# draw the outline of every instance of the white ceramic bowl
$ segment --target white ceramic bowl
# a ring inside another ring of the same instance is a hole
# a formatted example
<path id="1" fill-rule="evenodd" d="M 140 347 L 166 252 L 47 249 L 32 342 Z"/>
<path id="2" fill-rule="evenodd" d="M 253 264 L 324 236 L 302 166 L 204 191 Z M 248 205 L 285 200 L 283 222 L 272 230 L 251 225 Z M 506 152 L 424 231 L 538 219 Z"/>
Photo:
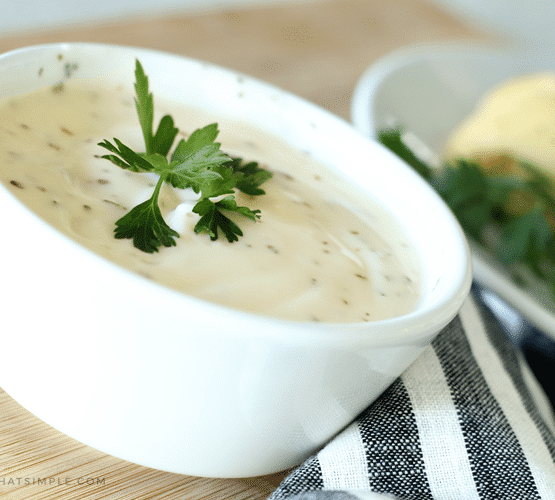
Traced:
<path id="1" fill-rule="evenodd" d="M 4 214 L 2 230 L 6 238 L 0 248 L 2 286 L 10 293 L 3 299 L 0 331 L 3 360 L 0 364 L 0 386 L 23 406 L 54 427 L 84 443 L 112 455 L 154 468 L 192 475 L 228 477 L 249 476 L 275 472 L 297 464 L 331 438 L 369 404 L 420 354 L 442 327 L 455 316 L 468 293 L 471 275 L 467 245 L 459 226 L 438 196 L 420 178 L 377 143 L 364 138 L 344 121 L 292 95 L 254 79 L 206 63 L 143 49 L 89 44 L 62 44 L 27 48 L 0 55 L 0 97 L 56 83 L 63 77 L 65 63 L 78 64 L 77 77 L 89 79 L 99 75 L 132 87 L 135 57 L 141 59 L 155 96 L 181 96 L 182 101 L 255 123 L 329 164 L 391 210 L 414 244 L 420 257 L 424 281 L 421 300 L 414 313 L 373 324 L 321 324 L 281 321 L 231 310 L 177 293 L 109 263 L 52 229 L 0 186 L 0 213 Z"/>
<path id="2" fill-rule="evenodd" d="M 400 124 L 415 137 L 438 159 L 453 129 L 464 120 L 474 109 L 483 95 L 497 85 L 516 75 L 555 69 L 555 55 L 540 44 L 531 48 L 513 48 L 497 49 L 461 43 L 457 44 L 438 44 L 411 46 L 387 55 L 369 67 L 358 82 L 353 96 L 351 113 L 354 126 L 367 137 L 376 138 L 379 131 Z M 474 278 L 482 285 L 492 290 L 521 313 L 534 325 L 555 338 L 555 306 L 549 286 L 529 275 L 526 287 L 517 286 L 508 270 L 477 245 L 472 244 L 472 255 Z"/>

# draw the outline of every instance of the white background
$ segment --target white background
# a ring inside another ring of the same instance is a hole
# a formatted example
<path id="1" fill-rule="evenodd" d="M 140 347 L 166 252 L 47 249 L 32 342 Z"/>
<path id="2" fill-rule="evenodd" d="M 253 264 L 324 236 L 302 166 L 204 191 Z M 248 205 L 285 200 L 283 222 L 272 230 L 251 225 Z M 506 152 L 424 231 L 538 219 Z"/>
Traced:
<path id="1" fill-rule="evenodd" d="M 118 17 L 127 17 L 131 15 L 151 14 L 160 15 L 175 12 L 187 12 L 233 6 L 286 3 L 285 1 L 273 0 L 95 0 L 0 0 L 0 36 L 16 35 L 34 30 L 42 30 L 73 25 L 77 23 L 113 20 Z"/>
<path id="2" fill-rule="evenodd" d="M 309 0 L 95 0 L 0 0 L 0 36 L 14 35 L 34 30 L 42 30 L 71 25 L 78 23 L 111 20 L 131 15 L 152 14 L 162 14 L 219 8 L 227 6 L 240 6 L 258 4 L 271 4 Z M 465 16 L 484 25 L 513 35 L 518 39 L 535 41 L 539 40 L 555 42 L 555 0 L 428 0 Z"/>

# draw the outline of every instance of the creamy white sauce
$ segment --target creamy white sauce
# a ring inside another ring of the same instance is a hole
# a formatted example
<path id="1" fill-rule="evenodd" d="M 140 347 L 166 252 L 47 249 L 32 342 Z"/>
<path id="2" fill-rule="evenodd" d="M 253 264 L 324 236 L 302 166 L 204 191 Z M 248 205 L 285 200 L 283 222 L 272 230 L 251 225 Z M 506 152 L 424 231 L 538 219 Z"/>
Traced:
<path id="1" fill-rule="evenodd" d="M 150 197 L 157 178 L 124 170 L 97 156 L 107 153 L 96 143 L 116 137 L 137 150 L 144 148 L 132 96 L 123 89 L 109 90 L 101 86 L 71 80 L 56 91 L 50 88 L 0 101 L 0 180 L 17 197 L 50 224 L 91 250 L 120 265 L 166 286 L 200 298 L 243 310 L 292 320 L 342 322 L 370 321 L 404 314 L 414 309 L 419 293 L 419 268 L 414 252 L 393 220 L 384 210 L 340 181 L 328 170 L 305 154 L 295 150 L 276 138 L 245 125 L 176 106 L 165 106 L 156 101 L 157 121 L 162 114 L 171 113 L 178 127 L 186 133 L 212 122 L 219 122 L 221 148 L 231 155 L 258 162 L 274 172 L 274 177 L 262 186 L 268 194 L 253 198 L 237 193 L 238 203 L 262 210 L 261 220 L 254 222 L 240 216 L 235 218 L 245 234 L 238 242 L 228 243 L 222 235 L 216 242 L 193 232 L 198 216 L 190 211 L 198 196 L 191 191 L 164 187 L 161 194 L 161 209 L 168 224 L 180 233 L 176 247 L 161 248 L 159 253 L 147 254 L 133 247 L 131 240 L 116 240 L 113 235 L 115 221 L 134 206 Z"/>

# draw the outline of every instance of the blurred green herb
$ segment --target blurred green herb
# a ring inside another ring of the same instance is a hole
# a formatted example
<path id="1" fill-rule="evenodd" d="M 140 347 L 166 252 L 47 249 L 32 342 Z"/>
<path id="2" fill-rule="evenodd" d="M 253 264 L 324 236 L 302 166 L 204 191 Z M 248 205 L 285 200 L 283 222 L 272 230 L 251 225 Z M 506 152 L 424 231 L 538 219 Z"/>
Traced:
<path id="1" fill-rule="evenodd" d="M 429 180 L 432 174 L 432 171 L 428 165 L 422 161 L 414 154 L 412 150 L 408 148 L 402 139 L 402 128 L 396 128 L 379 132 L 379 141 L 416 170 L 424 179 Z"/>
<path id="2" fill-rule="evenodd" d="M 515 265 L 522 264 L 541 280 L 549 284 L 555 300 L 555 188 L 553 180 L 539 168 L 525 161 L 504 155 L 487 159 L 487 163 L 462 159 L 446 162 L 439 168 L 434 168 L 426 164 L 411 151 L 403 140 L 403 128 L 383 130 L 378 135 L 378 140 L 412 167 L 433 186 L 454 213 L 467 235 L 490 251 L 501 263 L 513 271 L 514 280 L 521 286 L 522 279 Z"/>
<path id="3" fill-rule="evenodd" d="M 146 148 L 146 152 L 135 152 L 117 139 L 101 141 L 98 145 L 112 153 L 102 156 L 121 168 L 139 173 L 150 172 L 158 175 L 158 180 L 151 198 L 135 207 L 116 222 L 115 237 L 132 239 L 134 246 L 147 253 L 157 252 L 160 246 L 173 247 L 179 234 L 167 225 L 160 210 L 158 201 L 162 184 L 168 183 L 175 188 L 185 189 L 190 187 L 196 194 L 200 193 L 200 199 L 191 210 L 201 216 L 194 229 L 196 233 L 208 233 L 212 241 L 218 239 L 218 231 L 221 230 L 229 242 L 237 241 L 243 234 L 240 228 L 221 211 L 234 212 L 253 220 L 259 218 L 260 211 L 237 205 L 234 195 L 235 188 L 250 195 L 261 195 L 265 193 L 259 186 L 271 177 L 271 173 L 258 167 L 257 162 L 243 163 L 242 159 L 230 157 L 220 149 L 220 143 L 214 142 L 219 132 L 215 123 L 194 131 L 187 140 L 181 139 L 170 156 L 170 152 L 178 132 L 171 115 L 166 115 L 161 119 L 155 133 L 153 128 L 154 112 L 153 96 L 149 91 L 148 79 L 138 59 L 135 71 L 135 104 Z"/>

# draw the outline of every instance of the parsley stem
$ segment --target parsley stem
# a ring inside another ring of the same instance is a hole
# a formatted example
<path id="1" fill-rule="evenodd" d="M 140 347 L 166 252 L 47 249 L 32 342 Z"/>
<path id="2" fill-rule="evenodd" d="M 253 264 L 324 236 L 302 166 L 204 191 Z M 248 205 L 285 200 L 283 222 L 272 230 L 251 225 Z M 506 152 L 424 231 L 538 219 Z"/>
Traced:
<path id="1" fill-rule="evenodd" d="M 168 173 L 169 172 L 160 172 L 159 177 L 153 193 L 151 198 L 153 205 L 154 203 L 158 205 L 158 201 L 159 195 L 161 188 L 167 177 Z"/>

